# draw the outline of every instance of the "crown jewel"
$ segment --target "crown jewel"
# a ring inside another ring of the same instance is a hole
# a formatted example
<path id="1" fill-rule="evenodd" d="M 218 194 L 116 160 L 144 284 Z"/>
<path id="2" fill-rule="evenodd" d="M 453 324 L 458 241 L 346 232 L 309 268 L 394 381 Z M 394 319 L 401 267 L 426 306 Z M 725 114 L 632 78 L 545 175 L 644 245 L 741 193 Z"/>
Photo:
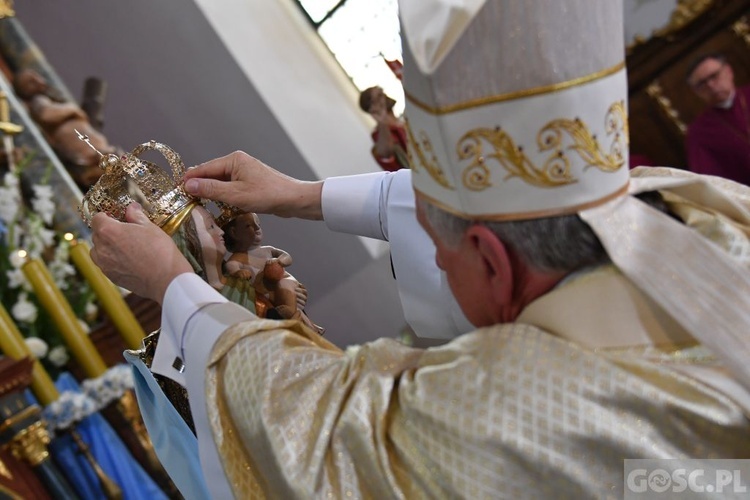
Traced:
<path id="1" fill-rule="evenodd" d="M 151 221 L 163 229 L 169 234 L 173 234 L 184 218 L 201 200 L 186 193 L 179 183 L 186 169 L 179 155 L 169 147 L 153 140 L 138 146 L 131 151 L 120 156 L 112 154 L 105 155 L 96 150 L 87 137 L 76 130 L 80 139 L 100 154 L 99 166 L 104 170 L 103 174 L 84 196 L 79 211 L 84 221 L 90 226 L 91 220 L 96 213 L 103 212 L 120 221 L 125 221 L 125 210 L 130 203 L 138 202 Z M 147 151 L 157 151 L 166 159 L 171 168 L 171 176 L 160 166 L 138 157 Z"/>

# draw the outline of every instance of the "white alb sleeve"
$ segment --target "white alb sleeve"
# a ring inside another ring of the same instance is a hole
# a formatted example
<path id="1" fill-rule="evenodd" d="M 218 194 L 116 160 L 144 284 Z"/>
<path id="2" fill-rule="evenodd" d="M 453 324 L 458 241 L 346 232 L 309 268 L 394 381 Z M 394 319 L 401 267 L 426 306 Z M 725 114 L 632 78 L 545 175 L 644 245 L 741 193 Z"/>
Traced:
<path id="1" fill-rule="evenodd" d="M 411 170 L 403 169 L 392 173 L 387 172 L 331 178 L 324 182 L 321 201 L 324 219 L 329 229 L 389 241 L 391 248 L 391 257 L 398 290 L 405 318 L 420 338 L 449 339 L 473 329 L 453 297 L 444 274 L 435 263 L 435 247 L 428 235 L 417 221 L 414 191 L 411 182 Z"/>

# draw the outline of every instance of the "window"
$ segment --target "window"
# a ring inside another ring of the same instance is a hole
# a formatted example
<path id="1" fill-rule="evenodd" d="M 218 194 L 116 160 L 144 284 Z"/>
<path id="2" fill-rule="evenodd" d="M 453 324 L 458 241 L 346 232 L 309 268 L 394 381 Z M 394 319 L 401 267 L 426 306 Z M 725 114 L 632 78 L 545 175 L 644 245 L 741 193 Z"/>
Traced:
<path id="1" fill-rule="evenodd" d="M 404 96 L 401 84 L 384 60 L 402 60 L 397 0 L 294 0 L 301 8 L 308 19 L 357 88 L 361 90 L 377 85 L 381 86 L 387 94 L 397 101 L 393 111 L 398 115 L 402 114 L 404 107 Z"/>

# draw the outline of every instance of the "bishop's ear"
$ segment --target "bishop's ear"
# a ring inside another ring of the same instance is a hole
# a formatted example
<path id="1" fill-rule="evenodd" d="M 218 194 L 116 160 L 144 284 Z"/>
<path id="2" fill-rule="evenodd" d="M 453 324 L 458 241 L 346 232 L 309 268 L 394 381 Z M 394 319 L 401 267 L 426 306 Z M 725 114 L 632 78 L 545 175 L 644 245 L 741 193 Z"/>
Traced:
<path id="1" fill-rule="evenodd" d="M 505 244 L 486 226 L 477 224 L 470 227 L 466 233 L 467 242 L 476 260 L 477 269 L 480 274 L 480 286 L 484 287 L 484 292 L 490 294 L 490 299 L 498 305 L 509 304 L 513 296 L 514 279 L 511 256 Z"/>

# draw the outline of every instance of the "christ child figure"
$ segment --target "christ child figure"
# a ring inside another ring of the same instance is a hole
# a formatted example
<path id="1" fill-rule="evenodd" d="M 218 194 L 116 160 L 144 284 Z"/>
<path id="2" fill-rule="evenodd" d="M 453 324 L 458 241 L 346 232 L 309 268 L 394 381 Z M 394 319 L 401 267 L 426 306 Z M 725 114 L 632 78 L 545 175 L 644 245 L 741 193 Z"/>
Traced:
<path id="1" fill-rule="evenodd" d="M 245 213 L 236 217 L 223 226 L 228 250 L 232 253 L 225 263 L 225 273 L 235 278 L 250 280 L 258 294 L 266 296 L 282 318 L 300 320 L 309 327 L 322 334 L 324 330 L 312 322 L 303 311 L 307 298 L 307 291 L 303 285 L 284 269 L 292 264 L 292 257 L 288 252 L 269 245 L 261 245 L 263 234 L 257 213 Z"/>

